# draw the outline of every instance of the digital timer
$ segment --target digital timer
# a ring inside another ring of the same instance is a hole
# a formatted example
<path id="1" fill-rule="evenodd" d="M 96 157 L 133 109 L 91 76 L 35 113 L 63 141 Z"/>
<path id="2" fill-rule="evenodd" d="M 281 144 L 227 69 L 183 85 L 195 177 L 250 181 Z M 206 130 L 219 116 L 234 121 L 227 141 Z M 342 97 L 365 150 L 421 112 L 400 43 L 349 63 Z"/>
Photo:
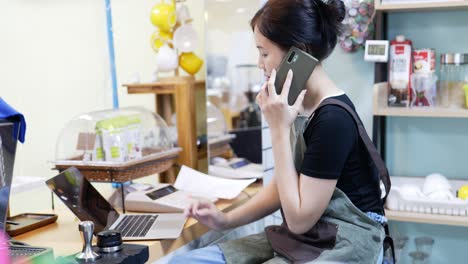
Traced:
<path id="1" fill-rule="evenodd" d="M 388 60 L 389 46 L 389 41 L 383 40 L 367 40 L 365 46 L 365 53 L 364 57 L 365 61 L 383 62 L 387 62 Z"/>

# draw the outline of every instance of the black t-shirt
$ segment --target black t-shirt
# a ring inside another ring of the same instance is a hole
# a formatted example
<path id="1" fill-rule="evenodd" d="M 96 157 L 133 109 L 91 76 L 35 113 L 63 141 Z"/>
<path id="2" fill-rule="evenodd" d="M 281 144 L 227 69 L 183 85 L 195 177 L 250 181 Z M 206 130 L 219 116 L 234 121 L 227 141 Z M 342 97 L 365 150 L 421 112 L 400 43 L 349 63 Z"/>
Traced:
<path id="1" fill-rule="evenodd" d="M 317 110 L 304 133 L 304 138 L 307 145 L 307 149 L 304 156 L 301 173 L 308 176 L 323 179 L 337 179 L 337 187 L 345 193 L 357 208 L 364 212 L 370 211 L 381 214 L 384 212 L 380 200 L 380 193 L 378 173 L 375 173 L 367 150 L 359 135 L 356 125 L 351 115 L 344 109 L 339 106 L 333 105 L 327 105 Z M 345 95 L 332 97 L 347 104 L 354 110 L 356 109 L 350 99 Z"/>

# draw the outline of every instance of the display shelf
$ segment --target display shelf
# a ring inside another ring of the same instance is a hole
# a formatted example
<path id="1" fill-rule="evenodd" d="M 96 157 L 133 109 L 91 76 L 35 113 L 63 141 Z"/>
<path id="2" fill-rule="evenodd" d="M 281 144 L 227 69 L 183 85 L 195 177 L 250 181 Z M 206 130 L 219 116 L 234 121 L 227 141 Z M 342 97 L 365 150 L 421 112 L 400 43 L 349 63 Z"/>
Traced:
<path id="1" fill-rule="evenodd" d="M 456 10 L 464 9 L 468 9 L 468 0 L 460 1 L 431 2 L 423 3 L 404 3 L 386 4 L 382 4 L 380 0 L 375 0 L 375 9 L 379 11 L 388 12 L 409 12 L 409 11 L 413 12 L 422 11 L 420 12 L 429 11 Z"/>
<path id="2" fill-rule="evenodd" d="M 143 94 L 149 93 L 168 94 L 174 94 L 177 85 L 186 85 L 187 81 L 191 81 L 189 77 L 171 77 L 167 78 L 161 78 L 158 82 L 148 83 L 144 83 L 124 84 L 123 86 L 127 87 L 129 93 L 134 94 L 142 93 Z M 205 86 L 205 80 L 193 80 L 196 89 L 203 89 Z"/>
<path id="3" fill-rule="evenodd" d="M 233 151 L 229 144 L 235 137 L 235 135 L 231 134 L 228 134 L 214 138 L 208 139 L 208 143 L 209 155 L 211 157 L 218 157 L 231 158 L 233 155 Z"/>
<path id="4" fill-rule="evenodd" d="M 394 221 L 405 222 L 422 223 L 443 225 L 460 226 L 468 226 L 468 216 L 460 216 L 439 214 L 417 213 L 418 212 L 401 211 L 385 209 L 387 219 Z M 413 184 L 417 185 L 422 186 L 425 179 L 424 177 L 409 177 L 391 176 L 392 186 L 397 186 L 405 184 Z M 450 184 L 453 190 L 457 190 L 464 185 L 468 185 L 468 180 L 453 180 L 449 179 Z"/>
<path id="5" fill-rule="evenodd" d="M 386 209 L 386 217 L 390 220 L 404 222 L 424 223 L 431 224 L 447 225 L 458 226 L 468 226 L 468 217 L 466 216 L 437 215 L 411 212 L 403 211 L 398 211 L 390 210 Z"/>
<path id="6" fill-rule="evenodd" d="M 200 113 L 197 114 L 196 101 L 196 90 L 201 90 L 205 89 L 205 81 L 201 80 L 196 80 L 190 77 L 176 77 L 160 78 L 157 82 L 149 83 L 123 84 L 129 94 L 154 94 L 156 101 L 156 112 L 160 114 L 168 124 L 171 124 L 172 114 L 177 112 L 177 118 L 176 122 L 178 138 L 178 145 L 183 149 L 179 156 L 179 163 L 196 169 L 198 165 L 197 140 L 197 125 L 196 121 L 197 117 Z"/>
<path id="7" fill-rule="evenodd" d="M 412 117 L 432 117 L 455 118 L 468 118 L 468 109 L 462 109 L 433 107 L 429 108 L 419 107 L 412 108 L 404 107 L 388 107 L 387 102 L 388 89 L 387 91 L 388 84 L 385 82 L 382 83 L 378 83 L 374 85 L 373 110 L 373 114 L 377 116 L 389 116 Z"/>

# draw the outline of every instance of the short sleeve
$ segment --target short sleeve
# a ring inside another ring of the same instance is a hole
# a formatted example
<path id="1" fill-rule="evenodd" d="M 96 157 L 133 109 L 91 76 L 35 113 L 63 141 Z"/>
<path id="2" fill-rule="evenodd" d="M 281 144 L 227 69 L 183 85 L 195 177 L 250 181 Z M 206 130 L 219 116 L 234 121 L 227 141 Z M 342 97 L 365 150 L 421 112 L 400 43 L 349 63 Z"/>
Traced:
<path id="1" fill-rule="evenodd" d="M 324 179 L 337 179 L 339 178 L 349 156 L 358 139 L 358 135 L 356 126 L 351 116 L 345 110 L 338 106 L 329 105 L 325 106 L 316 113 L 304 134 L 307 147 L 304 157 L 301 169 L 301 173 L 308 176 Z"/>

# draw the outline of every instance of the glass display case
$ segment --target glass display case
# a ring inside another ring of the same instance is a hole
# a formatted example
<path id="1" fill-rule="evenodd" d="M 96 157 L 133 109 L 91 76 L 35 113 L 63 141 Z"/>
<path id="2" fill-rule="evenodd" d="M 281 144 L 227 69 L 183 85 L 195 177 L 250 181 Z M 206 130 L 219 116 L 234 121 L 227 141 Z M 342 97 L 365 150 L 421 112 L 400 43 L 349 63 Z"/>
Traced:
<path id="1" fill-rule="evenodd" d="M 124 182 L 136 178 L 162 172 L 170 168 L 181 149 L 175 147 L 169 138 L 169 130 L 164 120 L 158 115 L 141 107 L 130 107 L 111 110 L 106 110 L 82 114 L 69 121 L 62 130 L 56 144 L 56 155 L 54 163 L 56 168 L 60 171 L 64 170 L 71 166 L 77 167 L 89 180 L 98 181 Z"/>
<path id="2" fill-rule="evenodd" d="M 231 149 L 229 143 L 235 136 L 228 133 L 226 121 L 222 111 L 212 104 L 211 102 L 207 101 L 207 132 L 209 151 L 210 157 L 215 157 L 221 155 L 230 155 Z"/>
<path id="3" fill-rule="evenodd" d="M 223 114 L 222 111 L 215 106 L 209 101 L 207 101 L 207 131 L 208 139 L 213 138 L 219 137 L 227 134 L 227 125 Z"/>

